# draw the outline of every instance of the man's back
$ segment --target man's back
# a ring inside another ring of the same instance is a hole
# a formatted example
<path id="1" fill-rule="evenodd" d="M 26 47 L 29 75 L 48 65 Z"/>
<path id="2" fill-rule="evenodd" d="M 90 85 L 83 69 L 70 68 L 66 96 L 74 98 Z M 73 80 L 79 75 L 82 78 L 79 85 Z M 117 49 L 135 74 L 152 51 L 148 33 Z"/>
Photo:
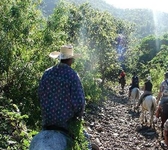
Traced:
<path id="1" fill-rule="evenodd" d="M 126 75 L 124 71 L 123 70 L 120 74 L 121 79 L 122 78 L 125 78 L 125 74 Z"/>
<path id="2" fill-rule="evenodd" d="M 146 81 L 148 82 L 145 82 L 145 89 L 143 90 L 148 91 L 150 91 L 151 93 L 153 85 L 152 84 L 150 81 Z"/>
<path id="3" fill-rule="evenodd" d="M 138 87 L 139 89 L 139 78 L 137 76 L 133 76 L 132 79 L 132 86 L 134 87 Z"/>
<path id="4" fill-rule="evenodd" d="M 62 63 L 57 66 L 55 66 L 47 70 L 46 71 L 43 76 L 40 83 L 39 90 L 39 94 L 40 102 L 42 110 L 42 114 L 43 126 L 56 125 L 62 127 L 67 128 L 67 122 L 72 118 L 79 115 L 83 109 L 84 105 L 84 95 L 83 91 L 82 86 L 76 72 L 70 67 L 67 65 Z"/>

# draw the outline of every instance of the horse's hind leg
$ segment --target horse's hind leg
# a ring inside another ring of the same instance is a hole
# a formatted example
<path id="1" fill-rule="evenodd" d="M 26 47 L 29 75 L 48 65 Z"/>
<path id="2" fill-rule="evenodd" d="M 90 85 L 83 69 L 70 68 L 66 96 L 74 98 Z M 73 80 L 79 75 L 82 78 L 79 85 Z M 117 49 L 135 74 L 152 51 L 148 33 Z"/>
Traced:
<path id="1" fill-rule="evenodd" d="M 122 91 L 124 91 L 124 88 L 122 84 L 121 87 Z"/>
<path id="2" fill-rule="evenodd" d="M 145 122 L 147 125 L 147 114 L 145 112 Z"/>
<path id="3" fill-rule="evenodd" d="M 164 127 L 164 123 L 166 122 L 166 118 L 167 118 L 165 115 L 161 114 L 161 133 L 162 139 L 164 137 L 163 133 Z"/>
<path id="4" fill-rule="evenodd" d="M 155 129 L 155 125 L 154 118 L 154 112 L 153 112 L 151 120 L 151 126 L 152 124 L 154 129 Z"/>
<path id="5" fill-rule="evenodd" d="M 150 122 L 150 127 L 156 128 L 155 127 L 155 125 L 153 120 L 154 112 L 152 112 L 154 111 L 150 112 L 150 117 L 151 115 Z"/>
<path id="6" fill-rule="evenodd" d="M 148 126 L 147 113 L 145 110 L 145 116 L 144 114 L 145 119 L 145 123 L 147 127 Z M 151 126 L 151 118 L 150 120 L 150 128 Z"/>
<path id="7" fill-rule="evenodd" d="M 143 126 L 144 122 L 144 110 L 142 110 L 141 115 L 141 123 Z"/>
<path id="8" fill-rule="evenodd" d="M 164 127 L 162 126 L 164 126 L 162 122 L 161 124 L 161 138 L 164 138 L 163 131 Z"/>
<path id="9" fill-rule="evenodd" d="M 126 85 L 122 84 L 121 85 L 122 92 L 124 92 L 124 86 Z"/>
<path id="10" fill-rule="evenodd" d="M 133 102 L 133 110 L 135 113 L 136 101 L 135 103 L 136 99 L 134 99 Z"/>

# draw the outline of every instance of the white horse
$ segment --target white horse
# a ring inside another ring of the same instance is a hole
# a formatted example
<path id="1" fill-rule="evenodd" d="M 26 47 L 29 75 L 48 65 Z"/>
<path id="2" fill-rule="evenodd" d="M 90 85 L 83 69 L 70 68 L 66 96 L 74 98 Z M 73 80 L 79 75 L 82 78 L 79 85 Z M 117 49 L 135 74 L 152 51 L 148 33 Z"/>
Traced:
<path id="1" fill-rule="evenodd" d="M 133 108 L 135 112 L 136 102 L 139 100 L 140 96 L 140 92 L 139 88 L 136 88 L 136 87 L 132 89 L 130 99 L 128 100 L 133 101 Z"/>
<path id="2" fill-rule="evenodd" d="M 67 136 L 64 134 L 58 131 L 50 130 L 42 130 L 42 131 L 38 133 L 38 134 L 34 136 L 30 144 L 29 150 L 63 150 L 67 149 Z"/>
<path id="3" fill-rule="evenodd" d="M 72 149 L 69 147 L 73 146 L 72 138 L 69 136 L 59 131 L 53 130 L 43 130 L 38 133 L 38 134 L 34 136 L 30 144 L 29 149 L 30 150 L 63 150 Z M 79 146 L 83 146 L 80 148 L 84 149 L 93 150 L 99 150 L 99 147 L 95 144 L 90 142 L 88 135 L 86 132 L 87 131 L 84 131 L 84 135 L 85 135 L 88 141 L 87 146 L 85 142 L 85 145 L 77 145 Z"/>
<path id="4" fill-rule="evenodd" d="M 156 109 L 157 103 L 156 104 L 156 99 L 153 95 L 149 95 L 145 97 L 142 103 L 142 110 L 141 114 L 142 112 L 141 119 L 142 123 L 146 122 L 147 124 L 147 112 L 149 112 L 150 118 L 150 127 L 152 127 L 152 123 L 154 128 L 155 126 L 153 120 L 154 113 Z"/>

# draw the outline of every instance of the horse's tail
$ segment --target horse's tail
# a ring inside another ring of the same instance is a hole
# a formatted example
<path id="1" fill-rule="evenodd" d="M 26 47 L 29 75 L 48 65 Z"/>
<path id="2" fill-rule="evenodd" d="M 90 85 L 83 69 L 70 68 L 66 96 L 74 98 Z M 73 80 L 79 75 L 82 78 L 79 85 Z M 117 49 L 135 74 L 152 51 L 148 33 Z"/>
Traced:
<path id="1" fill-rule="evenodd" d="M 154 113 L 156 109 L 156 101 L 155 97 L 152 97 L 152 102 L 151 111 Z"/>
<path id="2" fill-rule="evenodd" d="M 135 98 L 138 99 L 139 99 L 140 95 L 139 89 L 137 87 L 136 89 L 136 94 Z"/>

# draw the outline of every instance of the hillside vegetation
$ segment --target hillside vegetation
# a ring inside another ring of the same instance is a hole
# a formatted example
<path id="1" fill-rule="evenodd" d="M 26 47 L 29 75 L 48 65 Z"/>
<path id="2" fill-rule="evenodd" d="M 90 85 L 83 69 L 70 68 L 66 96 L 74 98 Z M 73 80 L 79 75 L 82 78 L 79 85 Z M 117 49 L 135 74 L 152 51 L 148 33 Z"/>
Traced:
<path id="1" fill-rule="evenodd" d="M 82 58 L 75 61 L 72 67 L 79 73 L 84 89 L 87 104 L 94 103 L 99 103 L 100 99 L 106 99 L 105 92 L 109 85 L 115 85 L 118 80 L 118 72 L 123 65 L 129 79 L 133 70 L 137 70 L 142 82 L 146 74 L 151 74 L 156 91 L 168 66 L 168 36 L 165 31 L 162 36 L 148 35 L 141 40 L 137 37 L 142 37 L 143 31 L 134 38 L 136 27 L 126 21 L 119 18 L 106 11 L 99 10 L 86 3 L 80 5 L 76 5 L 63 1 L 59 3 L 50 16 L 46 17 L 39 8 L 40 3 L 29 0 L 23 1 L 17 0 L 0 0 L 0 7 L 1 12 L 0 17 L 0 31 L 1 35 L 0 40 L 0 104 L 1 109 L 0 116 L 0 149 L 21 149 L 26 150 L 28 147 L 33 135 L 40 131 L 41 127 L 41 114 L 37 92 L 39 81 L 45 69 L 53 65 L 58 62 L 49 58 L 48 55 L 51 51 L 59 51 L 60 47 L 64 44 L 70 43 L 74 46 L 75 52 L 82 54 Z M 102 83 L 98 86 L 94 78 L 102 78 Z M 119 53 L 120 49 L 123 52 Z"/>
<path id="2" fill-rule="evenodd" d="M 164 34 L 164 33 L 168 31 L 168 25 L 167 27 L 168 17 L 168 13 L 162 12 L 156 11 L 158 12 L 153 12 L 152 10 L 148 9 L 120 9 L 106 3 L 105 1 L 101 0 L 97 0 L 96 2 L 93 0 L 68 0 L 68 2 L 70 2 L 76 5 L 80 5 L 84 3 L 89 3 L 92 7 L 101 11 L 106 11 L 113 15 L 115 17 L 119 19 L 124 20 L 132 24 L 134 31 L 133 37 L 138 37 L 136 38 L 141 39 L 149 35 L 154 34 L 159 35 L 159 36 Z M 46 16 L 50 15 L 53 11 L 55 6 L 56 6 L 59 1 L 60 0 L 43 0 L 42 3 L 42 10 Z"/>

